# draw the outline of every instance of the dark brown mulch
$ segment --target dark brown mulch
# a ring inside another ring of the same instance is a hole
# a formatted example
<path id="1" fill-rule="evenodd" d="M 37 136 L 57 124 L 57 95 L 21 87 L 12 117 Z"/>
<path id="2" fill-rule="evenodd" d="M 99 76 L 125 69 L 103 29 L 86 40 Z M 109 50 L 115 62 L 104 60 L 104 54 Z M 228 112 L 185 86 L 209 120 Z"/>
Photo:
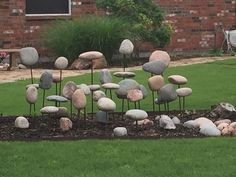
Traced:
<path id="1" fill-rule="evenodd" d="M 119 113 L 109 114 L 110 122 L 106 125 L 96 122 L 91 119 L 90 115 L 87 116 L 86 125 L 83 119 L 73 118 L 73 127 L 70 131 L 64 132 L 60 130 L 59 125 L 59 119 L 54 117 L 43 116 L 29 117 L 28 119 L 30 123 L 30 129 L 21 129 L 14 127 L 14 123 L 16 116 L 6 117 L 0 117 L 0 140 L 28 140 L 32 141 L 45 140 L 65 140 L 88 139 L 111 139 L 115 138 L 113 135 L 113 128 L 122 126 L 126 127 L 128 131 L 128 136 L 122 138 L 135 139 L 148 139 L 171 138 L 176 137 L 180 138 L 197 137 L 204 137 L 200 134 L 198 129 L 190 129 L 186 128 L 181 125 L 177 125 L 177 128 L 174 130 L 166 130 L 160 127 L 158 123 L 155 122 L 155 117 L 159 114 L 155 112 L 148 112 L 149 118 L 154 121 L 154 126 L 148 127 L 136 127 L 131 120 L 126 119 Z M 181 122 L 182 123 L 188 120 L 194 119 L 202 116 L 209 117 L 207 111 L 199 111 L 196 113 L 190 113 L 179 116 L 178 112 L 173 111 L 168 115 L 173 117 L 175 115 L 180 118 Z"/>

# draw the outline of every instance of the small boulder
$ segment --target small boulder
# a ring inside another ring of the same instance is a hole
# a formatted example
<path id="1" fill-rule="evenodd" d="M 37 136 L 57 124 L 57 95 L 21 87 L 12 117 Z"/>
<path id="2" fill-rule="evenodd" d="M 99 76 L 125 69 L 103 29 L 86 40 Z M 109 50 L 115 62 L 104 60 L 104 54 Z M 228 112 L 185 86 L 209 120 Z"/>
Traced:
<path id="1" fill-rule="evenodd" d="M 103 91 L 99 90 L 98 90 L 94 92 L 93 95 L 93 100 L 96 101 L 97 101 L 101 98 L 106 97 L 106 95 Z"/>
<path id="2" fill-rule="evenodd" d="M 130 109 L 132 110 L 128 110 L 125 114 L 125 117 L 132 119 L 136 121 L 140 120 L 144 120 L 144 119 L 148 118 L 148 115 L 146 111 L 138 109 Z"/>
<path id="3" fill-rule="evenodd" d="M 75 108 L 79 110 L 85 108 L 85 107 L 87 103 L 86 97 L 83 90 L 82 89 L 78 89 L 73 93 L 72 98 L 72 102 Z"/>
<path id="4" fill-rule="evenodd" d="M 161 87 L 163 87 L 165 83 L 164 79 L 161 75 L 157 75 L 155 76 L 154 76 L 148 79 L 148 85 L 150 89 L 150 90 L 155 91 L 159 91 Z"/>
<path id="5" fill-rule="evenodd" d="M 217 128 L 221 131 L 224 129 L 229 127 L 229 124 L 226 123 L 222 123 L 218 125 Z"/>
<path id="6" fill-rule="evenodd" d="M 47 106 L 42 108 L 41 107 L 40 112 L 43 114 L 54 114 L 58 112 L 59 110 L 57 107 L 53 106 Z"/>
<path id="7" fill-rule="evenodd" d="M 55 63 L 55 67 L 58 69 L 62 70 L 67 68 L 68 64 L 68 59 L 64 57 L 60 57 L 56 59 Z"/>
<path id="8" fill-rule="evenodd" d="M 53 79 L 52 73 L 49 71 L 44 71 L 41 76 L 39 80 L 39 87 L 42 89 L 47 90 L 51 88 L 52 87 Z"/>
<path id="9" fill-rule="evenodd" d="M 38 53 L 36 49 L 32 47 L 25 47 L 27 48 L 22 48 L 20 51 L 20 53 L 21 63 L 27 66 L 31 66 L 37 63 L 39 58 Z"/>
<path id="10" fill-rule="evenodd" d="M 62 92 L 64 97 L 65 97 L 70 100 L 72 99 L 72 96 L 76 89 L 77 89 L 77 85 L 72 81 L 68 81 L 70 82 L 67 82 L 65 86 L 63 88 Z"/>
<path id="11" fill-rule="evenodd" d="M 124 127 L 116 127 L 116 129 L 115 127 L 113 131 L 114 135 L 114 136 L 118 136 L 119 137 L 123 136 L 127 136 L 127 129 Z"/>
<path id="12" fill-rule="evenodd" d="M 100 89 L 100 85 L 95 85 L 97 84 L 93 85 L 89 85 L 90 90 L 92 91 L 96 91 Z"/>
<path id="13" fill-rule="evenodd" d="M 113 75 L 116 77 L 128 78 L 135 77 L 135 73 L 126 71 L 124 72 L 115 72 Z"/>
<path id="14" fill-rule="evenodd" d="M 116 109 L 116 105 L 114 101 L 108 98 L 100 98 L 97 103 L 98 108 L 99 110 L 107 112 L 108 111 L 114 111 Z"/>
<path id="15" fill-rule="evenodd" d="M 142 67 L 144 71 L 157 75 L 162 75 L 166 68 L 166 64 L 164 62 L 160 61 L 153 61 L 145 63 Z"/>
<path id="16" fill-rule="evenodd" d="M 67 131 L 71 129 L 72 129 L 73 122 L 72 124 L 72 122 L 69 118 L 63 117 L 62 118 L 61 117 L 59 121 L 60 125 L 60 129 L 63 131 Z"/>
<path id="17" fill-rule="evenodd" d="M 136 102 L 142 100 L 143 99 L 143 95 L 141 90 L 135 89 L 130 89 L 132 90 L 128 90 L 127 97 L 128 100 L 132 102 Z"/>
<path id="18" fill-rule="evenodd" d="M 103 57 L 103 54 L 101 52 L 95 51 L 88 51 L 90 52 L 85 52 L 79 55 L 79 58 L 87 60 L 91 60 L 98 59 Z"/>
<path id="19" fill-rule="evenodd" d="M 172 118 L 172 121 L 175 125 L 179 125 L 181 122 L 179 118 L 175 116 L 175 117 Z"/>
<path id="20" fill-rule="evenodd" d="M 231 122 L 231 120 L 229 119 L 224 119 L 216 121 L 213 123 L 217 126 L 222 123 L 225 123 L 230 124 Z"/>
<path id="21" fill-rule="evenodd" d="M 29 104 L 33 104 L 36 103 L 36 102 L 38 98 L 38 92 L 37 88 L 33 87 L 35 86 L 31 86 L 27 88 L 26 93 L 26 99 Z"/>
<path id="22" fill-rule="evenodd" d="M 18 117 L 15 119 L 15 127 L 23 129 L 29 128 L 29 124 L 28 120 L 24 117 L 20 117 L 22 116 Z"/>
<path id="23" fill-rule="evenodd" d="M 189 129 L 194 128 L 196 127 L 196 123 L 195 120 L 190 120 L 185 122 L 184 122 L 183 126 L 187 128 L 191 128 Z"/>
<path id="24" fill-rule="evenodd" d="M 176 126 L 175 125 L 169 116 L 165 115 L 161 115 L 161 119 L 160 117 L 159 122 L 160 127 L 161 127 L 168 130 L 175 129 L 176 129 Z"/>

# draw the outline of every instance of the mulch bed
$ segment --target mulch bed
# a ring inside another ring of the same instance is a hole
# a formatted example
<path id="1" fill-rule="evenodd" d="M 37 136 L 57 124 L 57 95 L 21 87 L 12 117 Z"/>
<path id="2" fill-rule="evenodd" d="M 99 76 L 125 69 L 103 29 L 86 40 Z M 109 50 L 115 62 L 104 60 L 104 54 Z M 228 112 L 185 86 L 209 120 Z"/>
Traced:
<path id="1" fill-rule="evenodd" d="M 186 128 L 181 125 L 177 125 L 175 130 L 166 130 L 160 127 L 158 123 L 155 122 L 155 117 L 159 114 L 166 114 L 166 112 L 148 112 L 149 119 L 154 121 L 154 125 L 150 127 L 137 127 L 134 125 L 132 120 L 126 119 L 119 113 L 109 114 L 110 122 L 106 125 L 96 122 L 91 119 L 91 115 L 87 115 L 86 125 L 83 119 L 73 118 L 72 120 L 73 124 L 73 128 L 66 132 L 61 131 L 59 127 L 59 118 L 44 116 L 28 117 L 30 124 L 30 128 L 26 129 L 20 129 L 15 127 L 14 123 L 16 116 L 4 117 L 0 117 L 0 140 L 22 140 L 26 141 L 51 140 L 66 140 L 89 139 L 111 139 L 118 138 L 113 136 L 113 128 L 123 126 L 127 128 L 128 132 L 128 136 L 121 138 L 124 139 L 148 139 L 171 138 L 180 138 L 205 137 L 201 134 L 200 134 L 198 129 L 190 129 Z M 173 111 L 168 114 L 170 117 L 176 116 L 181 119 L 181 123 L 184 123 L 185 121 L 195 119 L 202 116 L 209 117 L 209 111 L 198 111 L 194 113 L 192 112 L 186 113 L 182 115 L 175 111 Z M 216 120 L 210 118 L 214 121 Z"/>

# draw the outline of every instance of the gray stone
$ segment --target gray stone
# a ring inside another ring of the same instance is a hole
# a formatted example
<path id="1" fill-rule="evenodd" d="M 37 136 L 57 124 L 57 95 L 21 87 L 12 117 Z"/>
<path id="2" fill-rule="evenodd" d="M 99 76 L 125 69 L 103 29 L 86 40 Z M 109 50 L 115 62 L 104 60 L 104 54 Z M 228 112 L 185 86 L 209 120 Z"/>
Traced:
<path id="1" fill-rule="evenodd" d="M 53 114 L 58 112 L 59 110 L 60 109 L 54 106 L 47 106 L 42 108 L 41 107 L 40 112 L 43 114 Z"/>
<path id="2" fill-rule="evenodd" d="M 63 131 L 67 131 L 71 129 L 72 129 L 73 124 L 71 120 L 70 119 L 66 117 L 62 117 L 62 119 L 61 117 L 59 121 L 60 125 L 60 129 Z"/>
<path id="3" fill-rule="evenodd" d="M 117 127 L 113 129 L 114 136 L 118 136 L 119 137 L 128 135 L 127 134 L 127 129 L 124 127 Z"/>
<path id="4" fill-rule="evenodd" d="M 88 51 L 90 52 L 85 52 L 79 55 L 79 58 L 89 60 L 99 59 L 103 57 L 104 57 L 102 53 L 97 51 Z"/>
<path id="5" fill-rule="evenodd" d="M 116 109 L 116 105 L 114 101 L 108 98 L 100 98 L 97 103 L 98 107 L 98 109 L 106 112 L 109 111 L 114 111 Z"/>
<path id="6" fill-rule="evenodd" d="M 106 124 L 107 122 L 108 124 L 109 116 L 106 112 L 102 111 L 99 111 L 96 113 L 95 120 L 97 122 Z"/>
<path id="7" fill-rule="evenodd" d="M 72 98 L 72 102 L 75 108 L 79 110 L 85 108 L 85 107 L 87 103 L 86 97 L 83 90 L 82 89 L 78 89 L 73 93 Z"/>
<path id="8" fill-rule="evenodd" d="M 210 124 L 205 124 L 201 126 L 200 129 L 200 133 L 205 135 L 208 136 L 219 136 L 221 135 L 221 131 L 217 129 L 217 127 L 213 124 L 214 125 Z"/>
<path id="9" fill-rule="evenodd" d="M 62 96 L 56 95 L 50 95 L 52 96 L 48 96 L 47 99 L 49 101 L 62 102 L 67 102 L 68 100 L 68 99 Z"/>
<path id="10" fill-rule="evenodd" d="M 96 101 L 97 101 L 101 98 L 106 97 L 106 95 L 103 91 L 99 90 L 98 90 L 94 92 L 93 95 L 93 100 Z"/>
<path id="11" fill-rule="evenodd" d="M 38 92 L 37 88 L 33 87 L 35 86 L 31 86 L 27 88 L 26 93 L 26 99 L 29 104 L 33 104 L 36 103 L 36 102 L 38 98 Z"/>
<path id="12" fill-rule="evenodd" d="M 39 83 L 39 87 L 42 89 L 46 90 L 51 88 L 52 87 L 53 79 L 52 73 L 49 71 L 44 71 L 40 78 Z"/>
<path id="13" fill-rule="evenodd" d="M 15 119 L 15 127 L 23 129 L 29 128 L 29 124 L 28 120 L 24 117 L 20 117 L 22 116 L 18 117 Z"/>
<path id="14" fill-rule="evenodd" d="M 76 89 L 77 89 L 77 85 L 72 81 L 68 81 L 70 82 L 67 82 L 65 86 L 63 88 L 62 92 L 64 97 L 65 97 L 70 100 L 72 99 L 72 96 Z"/>
<path id="15" fill-rule="evenodd" d="M 139 85 L 139 89 L 140 89 L 143 95 L 143 99 L 145 99 L 148 95 L 148 91 L 144 85 Z"/>
<path id="16" fill-rule="evenodd" d="M 191 88 L 183 87 L 185 88 L 180 88 L 176 90 L 177 95 L 180 97 L 184 97 L 188 96 L 192 94 L 192 89 Z"/>
<path id="17" fill-rule="evenodd" d="M 26 84 L 26 89 L 27 89 L 32 86 L 38 89 L 39 88 L 39 84 L 28 84 L 27 86 Z"/>
<path id="18" fill-rule="evenodd" d="M 89 86 L 85 84 L 81 84 L 77 86 L 78 88 L 83 90 L 85 95 L 89 95 L 91 92 Z"/>
<path id="19" fill-rule="evenodd" d="M 177 96 L 177 94 L 175 90 L 173 85 L 171 84 L 166 84 L 166 85 L 162 87 L 159 91 L 159 96 L 157 100 L 154 101 L 159 104 L 162 103 L 166 103 L 176 100 Z"/>
<path id="20" fill-rule="evenodd" d="M 173 84 L 179 85 L 183 85 L 187 83 L 188 80 L 183 76 L 179 75 L 172 75 L 168 77 L 168 81 Z"/>
<path id="21" fill-rule="evenodd" d="M 191 128 L 189 129 L 194 128 L 196 127 L 196 122 L 194 120 L 190 120 L 185 122 L 184 122 L 183 126 L 187 128 Z"/>
<path id="22" fill-rule="evenodd" d="M 172 118 L 172 122 L 176 125 L 179 125 L 181 123 L 179 118 L 175 116 L 175 117 Z"/>
<path id="23" fill-rule="evenodd" d="M 126 40 L 123 40 L 120 46 L 119 51 L 121 54 L 128 54 L 126 55 L 131 54 L 132 54 L 134 49 L 134 45 L 133 44 L 129 39 L 124 39 Z"/>
<path id="24" fill-rule="evenodd" d="M 161 115 L 161 119 L 160 117 L 159 122 L 160 127 L 161 127 L 168 130 L 175 129 L 176 129 L 176 127 L 172 120 L 169 116 L 165 115 Z"/>
<path id="25" fill-rule="evenodd" d="M 58 69 L 62 70 L 67 68 L 68 64 L 68 59 L 64 57 L 60 57 L 56 59 L 55 63 L 55 67 Z"/>
<path id="26" fill-rule="evenodd" d="M 120 86 L 118 84 L 112 83 L 106 83 L 102 85 L 102 88 L 107 89 L 119 89 Z"/>
<path id="27" fill-rule="evenodd" d="M 132 110 L 128 110 L 125 114 L 126 117 L 137 121 L 138 120 L 143 120 L 149 117 L 148 116 L 148 115 L 146 111 L 138 109 L 130 109 Z"/>
<path id="28" fill-rule="evenodd" d="M 127 98 L 128 90 L 134 89 L 138 89 L 139 87 L 139 85 L 135 80 L 131 79 L 127 79 L 123 80 L 118 83 L 120 86 L 120 88 L 116 90 L 117 97 L 120 98 Z"/>
<path id="29" fill-rule="evenodd" d="M 100 80 L 101 84 L 112 83 L 112 76 L 108 69 L 104 69 L 100 71 Z"/>
<path id="30" fill-rule="evenodd" d="M 142 66 L 143 70 L 153 74 L 159 75 L 163 75 L 161 74 L 165 71 L 166 67 L 165 63 L 161 61 L 150 61 L 152 62 L 148 62 L 146 63 Z"/>
<path id="31" fill-rule="evenodd" d="M 116 72 L 112 74 L 117 77 L 128 78 L 135 77 L 136 74 L 132 72 L 124 71 L 126 72 Z"/>
<path id="32" fill-rule="evenodd" d="M 21 63 L 27 66 L 31 66 L 37 63 L 39 58 L 38 53 L 36 49 L 32 47 L 25 47 L 27 48 L 22 48 L 20 51 L 20 53 Z"/>
<path id="33" fill-rule="evenodd" d="M 100 89 L 100 85 L 89 85 L 89 87 L 91 91 L 95 91 Z"/>

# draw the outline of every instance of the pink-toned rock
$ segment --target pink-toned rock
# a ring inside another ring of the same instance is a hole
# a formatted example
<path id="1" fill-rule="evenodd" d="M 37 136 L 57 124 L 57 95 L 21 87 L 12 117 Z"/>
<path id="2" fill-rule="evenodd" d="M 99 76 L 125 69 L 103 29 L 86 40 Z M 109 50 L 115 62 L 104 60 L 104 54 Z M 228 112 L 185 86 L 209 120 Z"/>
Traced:
<path id="1" fill-rule="evenodd" d="M 86 97 L 83 90 L 82 89 L 78 89 L 73 93 L 72 98 L 72 102 L 75 108 L 77 109 L 81 109 L 85 108 L 87 102 Z"/>
<path id="2" fill-rule="evenodd" d="M 83 59 L 90 60 L 98 59 L 103 57 L 103 54 L 101 52 L 95 51 L 87 51 L 89 52 L 85 52 L 79 55 L 79 58 Z"/>
<path id="3" fill-rule="evenodd" d="M 228 127 L 227 127 L 225 128 L 222 130 L 221 129 L 221 134 L 224 135 L 230 135 L 232 133 L 230 132 Z"/>
<path id="4" fill-rule="evenodd" d="M 100 69 L 108 67 L 107 66 L 107 62 L 105 58 L 106 57 L 103 57 L 92 61 L 92 65 L 94 69 Z"/>
<path id="5" fill-rule="evenodd" d="M 146 128 L 151 127 L 154 125 L 154 122 L 148 119 L 146 119 L 138 121 L 138 125 Z M 136 121 L 132 124 L 136 125 Z"/>
<path id="6" fill-rule="evenodd" d="M 69 118 L 64 117 L 60 118 L 60 122 L 59 120 L 60 124 L 60 129 L 63 131 L 67 131 L 71 129 L 73 124 L 72 123 L 72 122 Z"/>
<path id="7" fill-rule="evenodd" d="M 164 87 L 165 81 L 164 83 L 164 79 L 161 75 L 157 75 L 155 76 L 154 76 L 148 79 L 148 83 L 149 87 L 152 91 L 158 91 L 163 85 Z"/>
<path id="8" fill-rule="evenodd" d="M 179 85 L 183 85 L 187 83 L 188 80 L 184 77 L 180 75 L 172 75 L 168 77 L 168 81 L 173 84 Z"/>
<path id="9" fill-rule="evenodd" d="M 192 89 L 191 88 L 183 87 L 185 88 L 180 88 L 176 90 L 177 95 L 180 97 L 184 97 L 188 96 L 192 94 Z"/>
<path id="10" fill-rule="evenodd" d="M 149 61 L 153 61 L 158 60 L 163 61 L 166 65 L 167 67 L 169 64 L 171 59 L 170 58 L 169 54 L 167 52 L 159 50 L 154 51 L 151 55 L 150 54 Z"/>
<path id="11" fill-rule="evenodd" d="M 217 126 L 222 123 L 225 123 L 230 124 L 231 122 L 231 120 L 229 119 L 224 119 L 216 121 L 213 123 Z"/>
<path id="12" fill-rule="evenodd" d="M 229 126 L 235 129 L 236 129 L 236 122 L 232 122 Z"/>
<path id="13" fill-rule="evenodd" d="M 226 128 L 228 128 L 229 124 L 227 123 L 222 123 L 218 125 L 217 128 L 221 131 Z"/>
<path id="14" fill-rule="evenodd" d="M 143 99 L 143 95 L 141 90 L 135 89 L 131 89 L 133 90 L 128 90 L 127 99 L 132 102 L 135 102 Z"/>

